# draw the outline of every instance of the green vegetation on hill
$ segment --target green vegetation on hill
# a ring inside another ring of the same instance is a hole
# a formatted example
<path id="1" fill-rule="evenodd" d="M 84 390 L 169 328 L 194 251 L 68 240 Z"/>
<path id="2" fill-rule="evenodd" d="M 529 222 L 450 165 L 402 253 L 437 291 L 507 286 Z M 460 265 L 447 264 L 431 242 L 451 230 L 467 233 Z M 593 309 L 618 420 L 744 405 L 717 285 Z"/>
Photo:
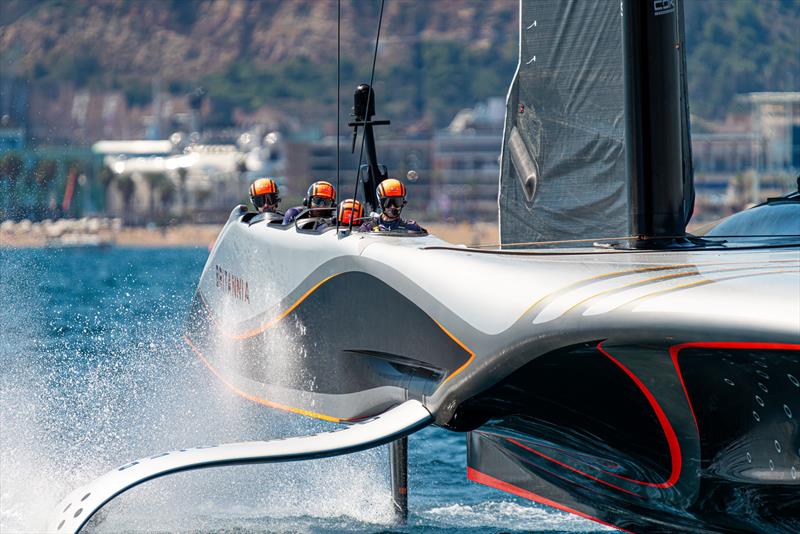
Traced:
<path id="1" fill-rule="evenodd" d="M 150 100 L 151 82 L 157 76 L 172 94 L 182 94 L 201 83 L 209 89 L 217 123 L 227 122 L 234 107 L 251 112 L 265 105 L 283 109 L 318 105 L 329 109 L 335 98 L 335 3 L 316 0 L 263 0 L 258 2 L 220 3 L 207 0 L 68 0 L 2 0 L 0 11 L 0 53 L 4 70 L 43 84 L 73 83 L 80 87 L 122 90 L 131 105 L 142 105 Z M 424 118 L 441 127 L 460 109 L 491 96 L 504 96 L 515 67 L 517 51 L 516 21 L 518 5 L 515 0 L 476 1 L 460 0 L 419 1 L 389 0 L 384 21 L 386 27 L 376 77 L 381 112 L 400 124 Z M 800 3 L 796 0 L 686 0 L 686 29 L 690 99 L 693 113 L 708 118 L 719 118 L 730 109 L 735 93 L 800 90 Z M 367 81 L 377 3 L 358 0 L 343 0 L 345 34 L 342 70 L 343 104 L 350 101 L 352 86 Z"/>
<path id="2" fill-rule="evenodd" d="M 406 122 L 430 115 L 435 125 L 445 125 L 460 110 L 486 98 L 503 94 L 513 74 L 516 64 L 516 50 L 510 45 L 503 55 L 492 51 L 471 50 L 456 42 L 422 42 L 416 55 L 418 63 L 406 62 L 378 64 L 376 71 L 376 87 L 380 100 L 379 113 L 395 118 L 399 122 Z M 215 100 L 215 105 L 231 109 L 235 107 L 248 111 L 283 100 L 292 101 L 312 101 L 324 105 L 333 105 L 336 93 L 336 63 L 316 64 L 307 56 L 300 56 L 267 68 L 257 68 L 245 61 L 230 65 L 223 72 L 206 76 L 201 81 Z M 352 101 L 352 91 L 358 83 L 369 81 L 369 61 L 357 65 L 350 57 L 341 61 L 342 97 L 345 106 Z"/>
<path id="3" fill-rule="evenodd" d="M 685 17 L 688 79 L 692 112 L 705 117 L 720 117 L 730 108 L 735 94 L 762 91 L 800 91 L 800 3 L 796 0 L 687 0 Z"/>

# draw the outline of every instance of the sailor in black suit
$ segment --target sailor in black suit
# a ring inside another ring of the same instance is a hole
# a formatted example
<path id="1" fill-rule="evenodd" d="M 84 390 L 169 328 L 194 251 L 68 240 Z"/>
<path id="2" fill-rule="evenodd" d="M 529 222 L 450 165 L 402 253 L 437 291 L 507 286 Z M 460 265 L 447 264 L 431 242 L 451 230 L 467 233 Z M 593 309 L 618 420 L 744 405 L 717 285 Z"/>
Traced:
<path id="1" fill-rule="evenodd" d="M 403 183 L 399 180 L 391 178 L 381 182 L 378 186 L 377 193 L 381 209 L 380 215 L 368 220 L 361 225 L 358 231 L 365 232 L 400 231 L 417 232 L 425 232 L 425 229 L 412 220 L 404 220 L 400 217 L 403 207 L 408 203 L 405 199 L 406 189 Z"/>

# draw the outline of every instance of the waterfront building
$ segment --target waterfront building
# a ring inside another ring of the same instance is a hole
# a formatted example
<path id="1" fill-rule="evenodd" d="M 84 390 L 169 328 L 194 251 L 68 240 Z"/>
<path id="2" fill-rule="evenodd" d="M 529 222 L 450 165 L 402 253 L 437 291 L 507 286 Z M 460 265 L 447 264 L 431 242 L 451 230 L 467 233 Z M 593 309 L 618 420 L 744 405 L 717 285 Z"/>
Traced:
<path id="1" fill-rule="evenodd" d="M 800 93 L 796 92 L 739 94 L 736 100 L 741 109 L 729 115 L 724 123 L 706 125 L 705 132 L 692 134 L 692 147 L 697 197 L 694 222 L 702 222 L 726 215 L 767 198 L 784 194 L 794 188 L 795 178 L 800 171 Z"/>
<path id="2" fill-rule="evenodd" d="M 472 220 L 492 220 L 497 218 L 497 193 L 500 168 L 499 159 L 502 140 L 505 106 L 503 98 L 492 98 L 471 108 L 460 111 L 453 119 L 447 128 L 436 132 L 433 139 L 433 155 L 434 177 L 431 194 L 432 208 L 439 218 L 468 218 Z"/>

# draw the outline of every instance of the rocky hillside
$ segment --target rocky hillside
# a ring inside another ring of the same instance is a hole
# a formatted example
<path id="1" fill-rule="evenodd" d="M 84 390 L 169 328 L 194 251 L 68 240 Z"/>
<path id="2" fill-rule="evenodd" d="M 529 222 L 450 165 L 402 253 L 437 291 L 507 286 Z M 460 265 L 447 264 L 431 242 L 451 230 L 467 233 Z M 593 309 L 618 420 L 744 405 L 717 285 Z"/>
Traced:
<path id="1" fill-rule="evenodd" d="M 42 75 L 63 69 L 64 57 L 96 64 L 97 70 L 113 75 L 128 73 L 144 76 L 162 75 L 175 80 L 197 77 L 224 71 L 231 63 L 246 61 L 256 69 L 263 69 L 299 57 L 306 57 L 317 63 L 336 61 L 336 2 L 329 0 L 37 0 L 4 0 L 0 9 L 1 45 L 4 54 L 16 55 L 21 70 Z M 419 41 L 455 41 L 472 50 L 498 50 L 515 41 L 517 1 L 454 0 L 427 2 L 416 0 L 389 0 L 386 4 L 382 34 L 386 60 L 392 62 L 406 60 L 413 45 Z M 374 40 L 379 3 L 373 0 L 343 0 L 342 5 L 342 51 L 349 58 L 364 57 Z"/>
<path id="2" fill-rule="evenodd" d="M 150 98 L 151 79 L 157 78 L 174 94 L 184 93 L 199 83 L 207 86 L 219 109 L 252 111 L 266 105 L 290 106 L 312 99 L 323 105 L 335 99 L 336 2 L 332 0 L 1 0 L 0 5 L 0 49 L 3 71 L 44 84 L 70 81 L 79 86 L 124 90 L 130 103 L 144 103 Z M 486 97 L 504 94 L 516 62 L 517 0 L 387 0 L 377 74 L 382 101 L 403 120 L 412 121 L 424 117 L 440 126 L 459 109 Z M 686 0 L 690 84 L 693 110 L 707 116 L 721 115 L 728 108 L 735 92 L 763 90 L 797 90 L 800 67 L 800 8 L 795 0 Z M 379 4 L 377 0 L 342 0 L 343 81 L 349 99 L 349 87 L 367 78 Z"/>

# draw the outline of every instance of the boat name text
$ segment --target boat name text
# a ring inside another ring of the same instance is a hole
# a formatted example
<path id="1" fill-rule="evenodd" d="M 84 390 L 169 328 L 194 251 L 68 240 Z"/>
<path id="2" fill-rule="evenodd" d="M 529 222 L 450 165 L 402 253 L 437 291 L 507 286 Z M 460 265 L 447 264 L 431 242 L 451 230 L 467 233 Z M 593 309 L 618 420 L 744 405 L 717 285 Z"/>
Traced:
<path id="1" fill-rule="evenodd" d="M 224 292 L 243 302 L 250 303 L 249 294 L 249 285 L 247 281 L 240 277 L 233 274 L 217 265 L 215 265 L 215 269 L 216 287 L 221 289 Z"/>

